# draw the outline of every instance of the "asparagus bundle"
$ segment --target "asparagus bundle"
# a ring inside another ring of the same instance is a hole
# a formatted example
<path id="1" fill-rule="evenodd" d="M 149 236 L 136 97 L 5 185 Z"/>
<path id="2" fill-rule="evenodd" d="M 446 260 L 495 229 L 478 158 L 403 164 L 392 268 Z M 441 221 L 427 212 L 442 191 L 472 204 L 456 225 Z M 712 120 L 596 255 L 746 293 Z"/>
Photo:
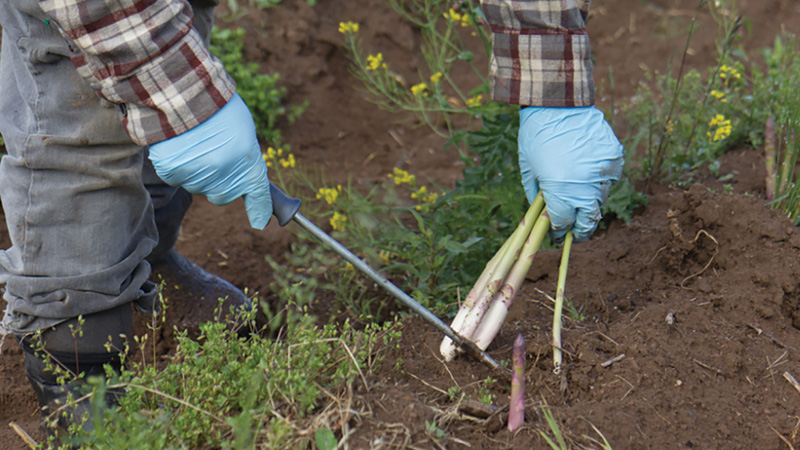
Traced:
<path id="1" fill-rule="evenodd" d="M 539 248 L 550 225 L 549 217 L 544 207 L 544 201 L 540 193 L 536 198 L 517 228 L 487 265 L 465 300 L 451 325 L 452 329 L 463 337 L 472 341 L 484 351 L 498 332 Z M 456 354 L 456 347 L 449 338 L 445 338 L 440 347 L 440 352 L 446 361 L 452 360 Z"/>

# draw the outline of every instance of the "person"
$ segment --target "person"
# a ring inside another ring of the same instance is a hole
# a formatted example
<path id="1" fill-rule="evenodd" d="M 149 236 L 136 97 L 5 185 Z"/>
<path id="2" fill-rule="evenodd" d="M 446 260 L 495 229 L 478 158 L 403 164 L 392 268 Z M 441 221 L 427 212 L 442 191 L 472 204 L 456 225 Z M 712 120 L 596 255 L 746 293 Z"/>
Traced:
<path id="1" fill-rule="evenodd" d="M 595 107 L 593 67 L 586 25 L 590 1 L 581 0 L 482 0 L 482 9 L 492 30 L 491 89 L 493 100 L 521 105 L 518 142 L 519 160 L 523 186 L 530 202 L 541 190 L 551 222 L 551 237 L 557 242 L 562 241 L 568 231 L 572 230 L 575 243 L 585 240 L 596 230 L 602 216 L 600 207 L 607 198 L 611 184 L 621 177 L 623 165 L 623 149 L 601 112 Z"/>
<path id="2" fill-rule="evenodd" d="M 27 372 L 45 417 L 80 387 L 76 381 L 61 385 L 55 373 L 47 369 L 46 354 L 72 373 L 103 374 L 104 363 L 119 367 L 120 353 L 105 348 L 109 340 L 113 349 L 124 349 L 123 335 L 132 336 L 132 303 L 144 310 L 152 307 L 158 287 L 150 280 L 151 268 L 183 289 L 200 294 L 190 299 L 193 308 L 214 309 L 220 297 L 227 298 L 226 306 L 247 307 L 248 298 L 235 286 L 206 272 L 174 250 L 180 224 L 195 194 L 205 195 L 213 203 L 224 204 L 242 196 L 252 227 L 264 229 L 272 213 L 266 164 L 261 156 L 251 115 L 221 63 L 206 50 L 213 21 L 212 1 L 67 0 L 63 1 L 11 0 L 0 3 L 0 24 L 3 32 L 0 62 L 0 129 L 9 153 L 0 160 L 0 195 L 12 245 L 0 253 L 0 283 L 5 285 L 4 299 L 7 303 L 0 331 L 20 338 Z M 79 326 L 83 335 L 72 336 Z"/>
<path id="3" fill-rule="evenodd" d="M 44 415 L 62 403 L 76 382 L 60 385 L 30 341 L 33 334 L 40 334 L 43 347 L 58 363 L 75 372 L 102 373 L 103 364 L 119 364 L 119 354 L 105 350 L 107 341 L 119 350 L 124 343 L 120 335 L 131 335 L 131 305 L 150 308 L 157 290 L 150 278 L 151 267 L 165 266 L 215 297 L 226 295 L 243 304 L 247 299 L 234 287 L 205 273 L 172 248 L 192 194 L 205 195 L 214 204 L 225 204 L 242 196 L 252 227 L 264 228 L 271 215 L 267 170 L 260 153 L 252 118 L 223 67 L 206 49 L 216 0 L 42 0 L 8 0 L 0 5 L 3 34 L 0 64 L 0 131 L 6 140 L 8 155 L 0 159 L 0 195 L 13 245 L 0 253 L 0 277 L 7 305 L 0 332 L 18 337 L 23 345 L 26 368 Z M 519 160 L 528 199 L 543 191 L 556 240 L 572 229 L 577 242 L 588 238 L 598 225 L 601 205 L 622 169 L 622 149 L 600 111 L 594 108 L 592 66 L 585 26 L 589 1 L 576 0 L 482 0 L 482 8 L 494 34 L 491 73 L 493 99 L 520 105 Z M 80 315 L 83 336 L 72 336 Z"/>

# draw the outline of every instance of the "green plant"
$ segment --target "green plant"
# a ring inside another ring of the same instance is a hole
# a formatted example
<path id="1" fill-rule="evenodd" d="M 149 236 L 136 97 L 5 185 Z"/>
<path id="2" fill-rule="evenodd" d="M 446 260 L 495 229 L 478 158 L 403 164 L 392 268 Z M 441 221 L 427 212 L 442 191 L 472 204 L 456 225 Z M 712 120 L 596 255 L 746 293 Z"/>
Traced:
<path id="1" fill-rule="evenodd" d="M 494 395 L 491 391 L 491 387 L 498 381 L 490 376 L 485 379 L 481 381 L 476 391 L 479 401 L 486 404 L 490 405 L 494 403 Z"/>
<path id="2" fill-rule="evenodd" d="M 485 28 L 480 26 L 482 16 L 477 1 L 467 0 L 453 3 L 439 0 L 413 0 L 409 2 L 390 0 L 390 4 L 400 17 L 414 26 L 422 36 L 421 50 L 426 66 L 419 70 L 419 80 L 409 81 L 392 69 L 392 62 L 385 60 L 381 52 L 369 54 L 364 51 L 358 38 L 359 25 L 352 22 L 341 22 L 339 31 L 343 34 L 353 62 L 353 73 L 361 81 L 371 100 L 391 111 L 403 111 L 411 113 L 441 136 L 451 137 L 457 129 L 452 119 L 457 116 L 480 116 L 486 113 L 493 115 L 498 105 L 483 98 L 489 93 L 485 69 L 476 67 L 472 40 L 477 39 L 483 53 L 490 53 L 490 39 Z M 469 87 L 461 86 L 452 75 L 457 72 L 470 72 L 473 76 L 473 85 Z"/>
<path id="3" fill-rule="evenodd" d="M 773 207 L 783 212 L 793 220 L 796 225 L 800 224 L 800 184 L 796 167 L 800 150 L 800 144 L 797 134 L 800 129 L 800 95 L 797 88 L 800 82 L 800 56 L 795 39 L 789 38 L 786 43 L 781 37 L 776 37 L 773 47 L 765 51 L 766 68 L 763 72 L 755 71 L 753 77 L 755 86 L 755 100 L 770 107 L 766 111 L 767 117 L 765 121 L 765 151 L 767 171 L 767 198 Z"/>
<path id="4" fill-rule="evenodd" d="M 272 269 L 273 279 L 270 288 L 277 296 L 279 306 L 272 307 L 264 301 L 260 302 L 267 321 L 267 326 L 272 336 L 277 336 L 282 328 L 286 332 L 298 326 L 304 321 L 313 320 L 313 316 L 308 315 L 308 309 L 317 299 L 318 290 L 330 289 L 332 285 L 326 281 L 325 273 L 328 267 L 335 262 L 332 256 L 324 251 L 319 245 L 305 245 L 305 238 L 291 244 L 290 250 L 285 253 L 287 264 L 280 264 L 268 255 L 264 258 Z"/>
<path id="5" fill-rule="evenodd" d="M 434 441 L 438 447 L 442 447 L 445 442 L 450 439 L 447 432 L 438 426 L 435 420 L 433 421 L 429 421 L 425 420 L 425 428 L 426 432 Z"/>
<path id="6" fill-rule="evenodd" d="M 589 423 L 593 431 L 599 436 L 600 440 L 594 437 L 583 435 L 582 438 L 588 445 L 583 443 L 575 445 L 568 444 L 567 439 L 552 411 L 546 403 L 541 403 L 539 407 L 549 432 L 538 430 L 540 437 L 542 437 L 550 448 L 554 450 L 569 450 L 573 448 L 578 448 L 582 449 L 591 448 L 598 448 L 601 450 L 612 450 L 612 447 L 605 437 L 593 424 Z"/>
<path id="7" fill-rule="evenodd" d="M 624 178 L 611 186 L 608 198 L 601 207 L 605 222 L 613 217 L 622 220 L 625 224 L 629 224 L 632 220 L 634 212 L 639 208 L 646 207 L 647 203 L 647 196 L 637 191 L 628 178 Z"/>
<path id="8" fill-rule="evenodd" d="M 626 118 L 631 123 L 629 134 L 625 140 L 630 171 L 634 177 L 644 176 L 653 179 L 665 179 L 672 182 L 688 181 L 700 165 L 713 162 L 727 149 L 740 143 L 757 143 L 760 134 L 761 112 L 753 102 L 750 84 L 745 76 L 744 52 L 734 48 L 734 44 L 745 21 L 738 15 L 735 0 L 718 0 L 713 2 L 702 2 L 701 6 L 707 5 L 719 28 L 716 63 L 705 76 L 695 69 L 685 73 L 685 61 L 694 28 L 694 21 L 688 34 L 683 56 L 677 69 L 677 75 L 673 76 L 673 60 L 669 61 L 665 73 L 646 73 L 647 83 L 639 89 L 632 102 L 624 109 Z"/>
<path id="9" fill-rule="evenodd" d="M 310 326 L 311 320 L 300 320 L 278 340 L 272 340 L 253 335 L 244 339 L 225 323 L 213 321 L 201 325 L 199 338 L 191 340 L 184 331 L 177 335 L 177 346 L 167 365 L 128 359 L 120 375 L 108 370 L 108 381 L 98 378 L 88 380 L 93 411 L 94 428 L 88 432 L 78 425 L 72 427 L 73 434 L 64 444 L 76 448 L 108 449 L 129 448 L 252 448 L 256 445 L 268 448 L 305 448 L 313 439 L 319 443 L 335 442 L 335 437 L 321 427 L 308 433 L 287 424 L 285 417 L 298 421 L 319 411 L 329 400 L 327 392 L 339 386 L 354 382 L 366 382 L 365 374 L 374 369 L 377 362 L 376 344 L 390 327 L 368 327 L 362 331 L 355 331 L 346 324 L 339 328 L 331 324 L 322 327 Z M 112 391 L 126 393 L 119 398 L 117 407 L 105 408 L 103 394 Z M 140 346 L 156 345 L 139 338 Z M 242 319 L 253 318 L 254 310 Z"/>
<path id="10" fill-rule="evenodd" d="M 244 60 L 244 30 L 240 28 L 232 29 L 222 29 L 214 27 L 211 34 L 210 51 L 219 58 L 236 83 L 237 91 L 249 108 L 256 124 L 257 135 L 271 145 L 277 147 L 282 146 L 282 134 L 278 126 L 279 122 L 283 117 L 290 123 L 301 115 L 307 104 L 295 105 L 284 105 L 283 98 L 287 89 L 278 85 L 279 74 L 275 73 L 271 75 L 261 73 L 258 64 Z"/>

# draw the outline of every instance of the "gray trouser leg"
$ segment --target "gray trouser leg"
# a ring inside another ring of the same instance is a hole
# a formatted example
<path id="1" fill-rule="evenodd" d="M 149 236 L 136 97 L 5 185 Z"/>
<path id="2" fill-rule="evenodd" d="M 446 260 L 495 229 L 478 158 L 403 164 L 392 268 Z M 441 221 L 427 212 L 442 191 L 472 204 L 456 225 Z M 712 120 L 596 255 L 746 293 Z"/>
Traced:
<path id="1" fill-rule="evenodd" d="M 3 34 L 0 67 L 0 132 L 5 138 L 8 154 L 0 160 L 0 200 L 6 215 L 12 247 L 0 252 L 0 284 L 5 284 L 4 298 L 8 303 L 0 330 L 20 335 L 49 327 L 74 317 L 111 309 L 122 304 L 154 296 L 156 288 L 147 280 L 150 270 L 145 259 L 157 245 L 156 216 L 162 229 L 162 252 L 174 245 L 180 223 L 190 203 L 184 191 L 164 185 L 146 164 L 143 149 L 132 143 L 124 132 L 117 107 L 100 98 L 78 75 L 69 59 L 67 45 L 54 27 L 46 22 L 36 0 L 7 0 L 0 3 L 0 18 Z M 197 11 L 197 28 L 210 32 L 211 8 Z M 154 216 L 153 204 L 159 209 Z"/>

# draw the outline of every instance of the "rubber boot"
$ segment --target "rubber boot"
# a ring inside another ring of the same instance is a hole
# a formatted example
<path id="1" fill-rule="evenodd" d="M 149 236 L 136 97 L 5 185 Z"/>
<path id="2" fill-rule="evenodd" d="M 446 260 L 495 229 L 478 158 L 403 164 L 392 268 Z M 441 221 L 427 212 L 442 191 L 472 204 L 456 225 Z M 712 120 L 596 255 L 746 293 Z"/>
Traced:
<path id="1" fill-rule="evenodd" d="M 42 332 L 41 337 L 27 336 L 19 339 L 23 350 L 26 372 L 37 397 L 41 412 L 42 425 L 47 433 L 67 438 L 70 425 L 74 423 L 82 424 L 84 431 L 93 430 L 93 421 L 91 417 L 91 396 L 86 395 L 92 390 L 85 381 L 91 376 L 106 376 L 105 365 L 118 372 L 121 367 L 121 352 L 125 351 L 125 338 L 132 335 L 132 308 L 129 303 L 118 307 L 84 317 L 82 323 L 76 318 L 59 324 Z M 120 392 L 107 391 L 104 401 L 107 407 L 114 405 Z M 65 370 L 59 374 L 52 369 L 57 366 Z M 68 403 L 70 393 L 73 401 Z"/>
<path id="2" fill-rule="evenodd" d="M 246 335 L 254 331 L 256 326 L 255 322 L 243 323 L 241 314 L 251 310 L 252 304 L 247 295 L 233 284 L 204 270 L 203 268 L 189 260 L 172 248 L 164 253 L 158 261 L 151 261 L 152 271 L 151 280 L 161 285 L 162 293 L 167 300 L 168 310 L 179 328 L 189 330 L 191 335 L 195 333 L 200 323 L 215 319 L 227 322 L 238 331 L 240 335 Z"/>

